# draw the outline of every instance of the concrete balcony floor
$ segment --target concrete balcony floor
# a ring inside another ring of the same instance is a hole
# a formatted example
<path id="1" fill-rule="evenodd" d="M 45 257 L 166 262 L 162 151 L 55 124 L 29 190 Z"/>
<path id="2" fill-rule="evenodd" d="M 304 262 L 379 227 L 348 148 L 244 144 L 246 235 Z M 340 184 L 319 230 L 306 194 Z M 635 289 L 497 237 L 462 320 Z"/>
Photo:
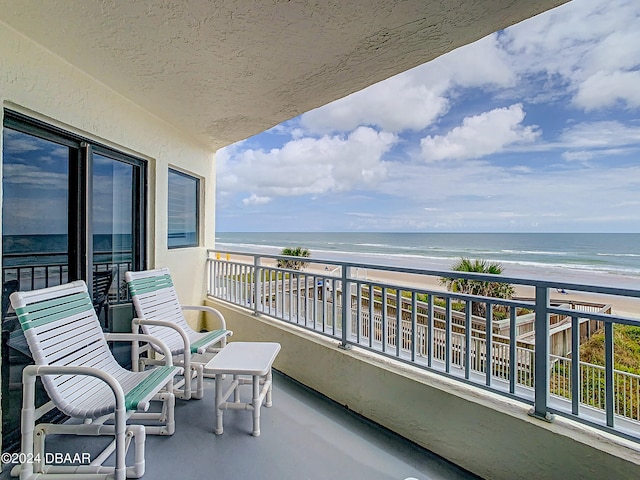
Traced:
<path id="1" fill-rule="evenodd" d="M 186 478 L 191 479 L 227 478 L 273 480 L 294 479 L 323 480 L 327 479 L 402 480 L 409 478 L 424 480 L 474 479 L 478 477 L 393 433 L 365 420 L 281 374 L 274 371 L 273 407 L 262 409 L 260 437 L 251 437 L 252 415 L 249 411 L 224 411 L 224 434 L 218 435 L 213 434 L 214 418 L 214 385 L 212 380 L 206 379 L 205 396 L 202 400 L 176 401 L 176 433 L 169 437 L 147 436 L 146 447 L 146 472 L 143 478 L 153 480 Z M 78 444 L 77 440 L 67 437 L 63 442 L 50 438 L 48 449 L 54 452 L 71 451 L 71 442 L 81 452 L 90 452 L 97 443 L 94 439 Z M 7 465 L 0 479 L 10 479 Z M 243 390 L 243 401 L 250 393 L 250 385 Z"/>

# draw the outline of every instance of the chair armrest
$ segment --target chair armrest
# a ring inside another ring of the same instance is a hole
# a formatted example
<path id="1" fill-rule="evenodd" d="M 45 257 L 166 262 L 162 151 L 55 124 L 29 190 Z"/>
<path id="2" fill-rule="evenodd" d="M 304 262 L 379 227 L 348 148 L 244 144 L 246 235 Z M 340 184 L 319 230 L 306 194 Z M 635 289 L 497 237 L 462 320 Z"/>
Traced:
<path id="1" fill-rule="evenodd" d="M 144 318 L 134 318 L 132 321 L 132 325 L 152 325 L 161 326 L 174 329 L 181 337 L 183 341 L 184 347 L 184 352 L 190 351 L 191 342 L 187 334 L 182 327 L 173 322 L 161 320 L 148 319 Z"/>
<path id="2" fill-rule="evenodd" d="M 28 402 L 27 396 L 32 396 L 36 376 L 57 375 L 82 375 L 95 377 L 105 382 L 113 392 L 116 400 L 116 412 L 122 412 L 124 415 L 125 407 L 125 396 L 121 385 L 114 377 L 102 370 L 94 367 L 84 366 L 61 366 L 39 365 L 29 365 L 23 368 L 23 384 L 25 392 L 25 398 Z M 29 394 L 26 394 L 30 390 Z"/>
<path id="3" fill-rule="evenodd" d="M 181 305 L 182 310 L 191 311 L 202 311 L 210 313 L 217 317 L 221 325 L 221 329 L 227 330 L 226 326 L 226 322 L 221 312 L 212 307 L 207 306 L 185 305 Z"/>
<path id="4" fill-rule="evenodd" d="M 168 366 L 172 366 L 172 355 L 167 345 L 162 341 L 150 335 L 133 333 L 105 333 L 104 336 L 107 341 L 142 341 L 157 345 L 162 351 L 165 358 L 165 364 Z"/>

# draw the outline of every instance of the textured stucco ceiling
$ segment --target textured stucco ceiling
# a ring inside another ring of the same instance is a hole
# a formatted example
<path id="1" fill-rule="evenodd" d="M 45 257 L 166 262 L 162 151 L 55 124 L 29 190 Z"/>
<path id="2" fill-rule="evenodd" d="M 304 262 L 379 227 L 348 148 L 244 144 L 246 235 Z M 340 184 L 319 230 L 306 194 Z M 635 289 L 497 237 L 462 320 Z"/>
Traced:
<path id="1" fill-rule="evenodd" d="M 243 1 L 127 0 L 0 0 L 0 19 L 149 111 L 216 149 L 260 132 L 283 121 L 425 62 L 451 50 L 560 4 L 565 0 L 405 0 L 304 1 L 300 0 Z"/>

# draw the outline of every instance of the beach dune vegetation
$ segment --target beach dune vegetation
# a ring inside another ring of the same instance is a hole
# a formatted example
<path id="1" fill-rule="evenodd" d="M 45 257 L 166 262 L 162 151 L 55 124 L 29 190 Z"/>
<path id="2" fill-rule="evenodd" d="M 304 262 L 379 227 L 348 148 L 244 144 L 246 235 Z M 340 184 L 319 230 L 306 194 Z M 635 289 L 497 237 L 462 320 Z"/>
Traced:
<path id="1" fill-rule="evenodd" d="M 640 327 L 625 325 L 614 325 L 614 403 L 616 412 L 628 418 L 640 418 L 640 398 L 638 394 L 638 382 L 633 381 L 633 375 L 640 375 Z M 605 337 L 604 330 L 599 330 L 580 346 L 580 375 L 581 401 L 591 406 L 602 409 L 606 408 L 604 402 L 606 387 L 606 382 L 604 373 L 605 359 Z M 570 364 L 565 362 L 556 362 L 551 371 L 551 386 L 552 390 L 567 398 L 571 398 L 571 381 Z"/>
<path id="2" fill-rule="evenodd" d="M 306 268 L 308 262 L 296 259 L 277 259 L 277 267 L 282 268 L 294 270 L 300 270 Z M 307 249 L 300 246 L 295 247 L 286 247 L 281 251 L 281 255 L 286 256 L 293 257 L 297 257 L 308 258 L 310 255 L 310 251 Z"/>
<path id="3" fill-rule="evenodd" d="M 513 297 L 515 290 L 512 284 L 498 281 L 493 282 L 468 279 L 441 277 L 439 282 L 446 287 L 448 291 L 478 296 L 509 299 Z M 451 268 L 452 271 L 495 275 L 500 275 L 503 270 L 501 264 L 496 262 L 490 262 L 480 259 L 472 259 L 461 257 Z M 483 302 L 472 302 L 472 315 L 482 316 L 486 316 L 486 304 Z"/>
<path id="4" fill-rule="evenodd" d="M 640 327 L 625 325 L 614 325 L 614 369 L 638 375 L 640 375 Z M 604 330 L 600 330 L 592 335 L 593 336 L 580 346 L 580 361 L 601 366 L 605 366 L 605 339 Z"/>

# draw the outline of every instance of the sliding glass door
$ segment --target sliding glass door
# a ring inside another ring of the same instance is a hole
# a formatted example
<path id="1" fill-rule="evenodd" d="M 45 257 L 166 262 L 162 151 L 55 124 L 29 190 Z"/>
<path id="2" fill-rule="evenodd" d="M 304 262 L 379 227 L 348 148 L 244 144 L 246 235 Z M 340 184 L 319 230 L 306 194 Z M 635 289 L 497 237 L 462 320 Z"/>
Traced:
<path id="1" fill-rule="evenodd" d="M 133 270 L 142 268 L 139 250 L 143 233 L 141 205 L 139 199 L 141 169 L 135 165 L 115 155 L 100 154 L 94 149 L 93 156 L 92 224 L 93 238 L 93 283 L 95 287 L 94 295 L 98 314 L 105 327 L 109 328 L 109 312 L 102 302 L 106 299 L 110 304 L 121 304 L 129 301 L 128 294 L 124 280 L 124 273 L 128 270 Z"/>
<path id="2" fill-rule="evenodd" d="M 25 365 L 32 362 L 21 328 L 10 306 L 9 295 L 15 290 L 31 290 L 82 279 L 86 282 L 93 297 L 94 306 L 105 329 L 109 329 L 109 310 L 129 302 L 123 283 L 125 271 L 145 269 L 145 234 L 144 227 L 146 162 L 100 144 L 6 110 L 3 133 L 2 276 L 3 287 L 2 322 L 2 392 L 3 450 L 14 448 L 18 439 L 21 398 L 21 372 Z"/>

